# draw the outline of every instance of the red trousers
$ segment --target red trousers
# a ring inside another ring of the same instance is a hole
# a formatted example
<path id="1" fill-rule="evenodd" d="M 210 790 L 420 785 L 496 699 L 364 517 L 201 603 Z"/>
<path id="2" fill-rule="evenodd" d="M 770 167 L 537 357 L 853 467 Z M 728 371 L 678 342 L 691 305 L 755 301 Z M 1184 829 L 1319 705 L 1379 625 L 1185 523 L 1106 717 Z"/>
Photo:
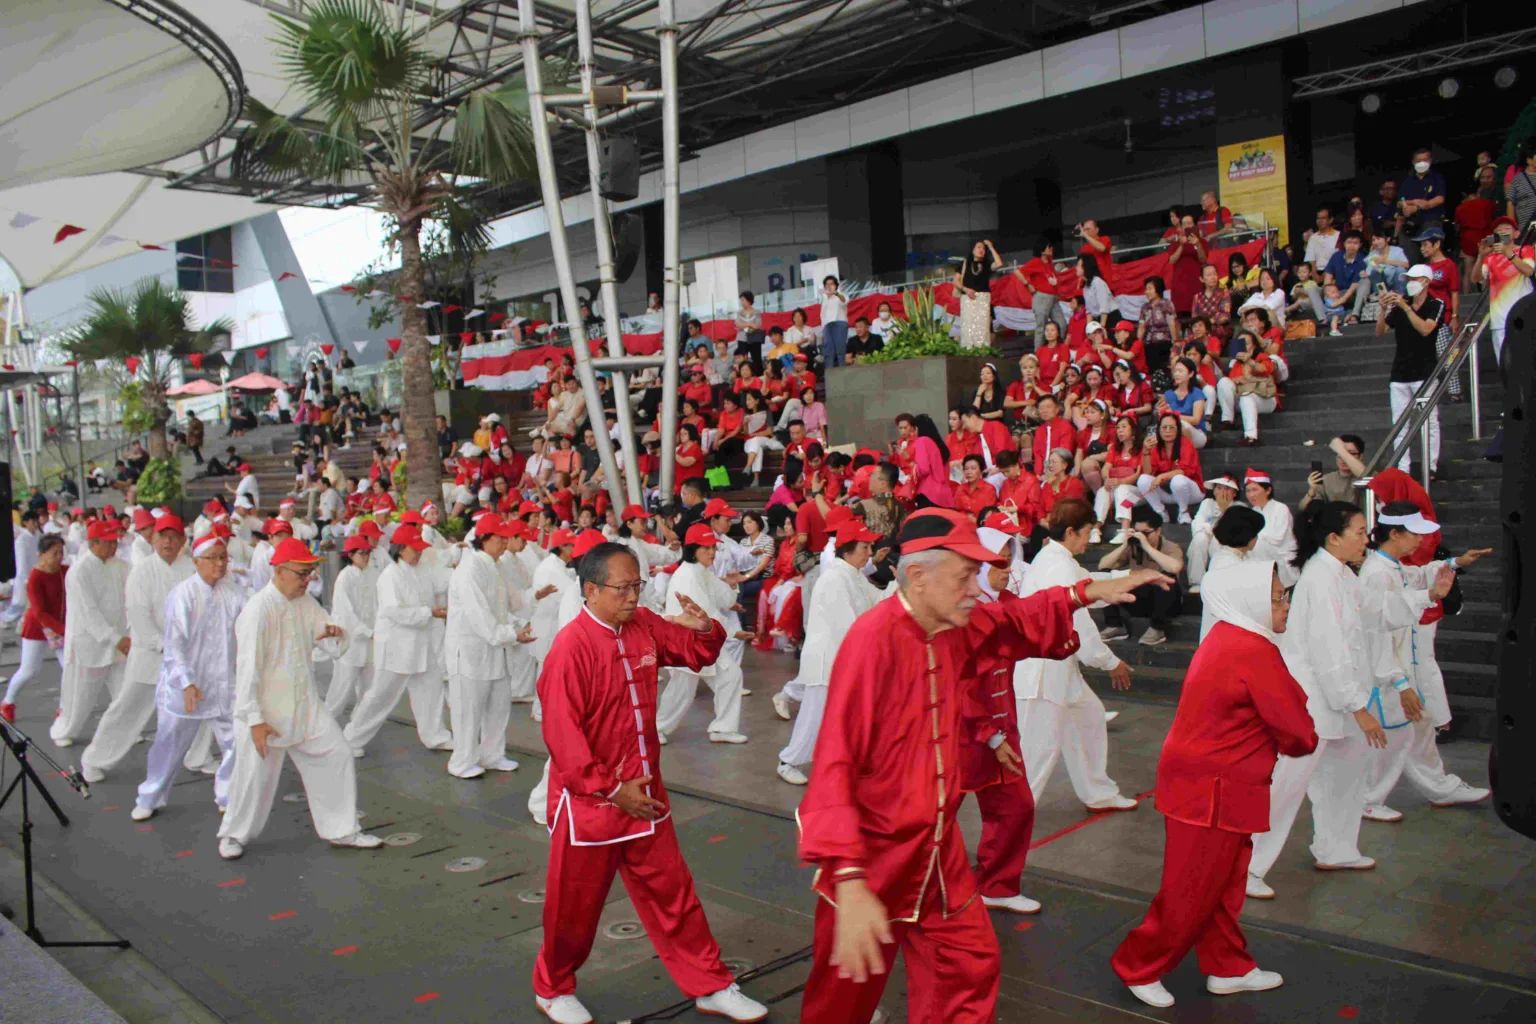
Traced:
<path id="1" fill-rule="evenodd" d="M 822 899 L 817 904 L 814 928 L 814 960 L 802 1000 L 801 1024 L 868 1024 L 878 1005 L 898 952 L 904 953 L 908 984 L 908 1024 L 993 1024 L 1000 979 L 1000 951 L 993 925 L 979 898 L 972 900 L 964 910 L 946 920 L 939 912 L 936 890 L 916 923 L 891 922 L 894 943 L 885 947 L 886 973 L 860 983 L 838 977 L 838 969 L 830 965 L 835 935 L 835 908 Z"/>
<path id="2" fill-rule="evenodd" d="M 1252 836 L 1165 819 L 1165 858 L 1160 888 L 1142 922 L 1129 933 L 1112 957 L 1111 966 L 1126 985 L 1150 984 L 1168 974 L 1195 946 L 1200 970 L 1208 976 L 1241 977 L 1257 966 L 1249 955 L 1238 919 L 1245 897 L 1246 878 L 1252 850 Z"/>
<path id="3" fill-rule="evenodd" d="M 982 819 L 982 830 L 976 851 L 976 871 L 978 891 L 982 896 L 997 898 L 1020 895 L 1020 878 L 1025 866 L 1031 838 L 1035 808 L 1032 790 L 1025 776 L 1010 776 L 1009 780 L 978 790 L 975 794 Z"/>
<path id="4" fill-rule="evenodd" d="M 544 938 L 534 969 L 533 986 L 536 995 L 547 999 L 576 992 L 576 972 L 589 956 L 615 872 L 620 873 L 633 906 L 664 966 L 685 996 L 695 999 L 724 989 L 734 982 L 733 974 L 722 964 L 718 945 L 711 932 L 689 870 L 681 854 L 670 818 L 656 824 L 655 835 L 602 846 L 572 846 L 566 821 L 561 818 L 552 834 L 543 918 Z"/>

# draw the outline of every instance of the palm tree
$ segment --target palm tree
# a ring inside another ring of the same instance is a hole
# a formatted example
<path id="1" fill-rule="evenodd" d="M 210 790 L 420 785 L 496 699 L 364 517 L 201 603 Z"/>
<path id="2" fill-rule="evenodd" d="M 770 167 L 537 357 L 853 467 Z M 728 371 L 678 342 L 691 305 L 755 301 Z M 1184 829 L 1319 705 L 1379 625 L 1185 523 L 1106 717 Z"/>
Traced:
<path id="1" fill-rule="evenodd" d="M 399 290 L 411 300 L 402 302 L 403 427 L 407 441 L 407 480 L 434 491 L 441 470 L 436 457 L 433 387 L 425 314 L 415 305 L 425 297 L 421 235 L 424 219 L 439 220 L 464 239 L 483 239 L 483 220 L 467 201 L 459 176 L 502 184 L 538 180 L 525 89 L 519 81 L 472 92 L 457 102 L 451 142 L 442 141 L 442 124 L 428 136 L 415 130 L 422 113 L 440 101 L 435 78 L 435 57 L 419 45 L 403 13 L 387 0 L 318 0 L 308 5 L 306 22 L 274 15 L 279 32 L 274 42 L 279 62 L 307 100 L 314 117 L 302 120 L 281 115 L 250 98 L 243 113 L 251 123 L 241 140 L 237 160 L 243 168 L 371 187 L 371 204 L 393 220 L 401 261 Z"/>
<path id="2" fill-rule="evenodd" d="M 151 460 L 167 460 L 166 424 L 171 416 L 166 393 L 172 382 L 172 370 L 185 356 L 209 351 L 218 339 L 233 333 L 233 323 L 221 319 L 200 327 L 185 296 L 159 277 L 143 279 L 128 291 L 100 287 L 86 296 L 89 307 L 86 318 L 61 340 L 62 347 L 75 359 L 83 361 L 108 361 L 115 365 L 129 365 L 129 386 L 136 386 L 144 412 Z"/>

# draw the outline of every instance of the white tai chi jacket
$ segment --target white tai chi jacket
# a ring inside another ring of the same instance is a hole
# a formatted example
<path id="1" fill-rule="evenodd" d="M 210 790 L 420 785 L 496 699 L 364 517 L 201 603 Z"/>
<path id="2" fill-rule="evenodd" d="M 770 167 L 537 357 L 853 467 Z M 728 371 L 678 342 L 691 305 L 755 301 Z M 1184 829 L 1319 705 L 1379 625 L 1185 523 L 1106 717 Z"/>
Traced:
<path id="1" fill-rule="evenodd" d="M 530 597 L 553 583 L 558 589 L 542 598 L 535 598 L 530 618 L 534 636 L 532 653 L 541 663 L 548 653 L 559 628 L 559 612 L 562 601 L 568 590 L 579 590 L 576 573 L 553 551 L 540 560 L 532 578 Z"/>
<path id="2" fill-rule="evenodd" d="M 236 622 L 248 599 L 247 591 L 227 575 L 211 588 L 195 573 L 172 588 L 164 606 L 163 659 L 157 683 L 157 703 L 160 713 L 191 719 L 227 719 L 232 716 L 235 696 L 236 660 Z M 189 685 L 197 685 L 203 696 L 193 713 L 186 712 L 183 691 Z"/>
<path id="3" fill-rule="evenodd" d="M 376 589 L 378 575 L 371 570 L 364 571 L 349 563 L 341 569 L 334 583 L 331 615 L 336 624 L 346 632 L 349 642 L 345 652 L 337 660 L 338 664 L 353 668 L 361 667 L 366 664 L 374 635 L 378 600 Z"/>
<path id="4" fill-rule="evenodd" d="M 1085 606 L 1073 612 L 1073 624 L 1080 645 L 1077 652 L 1061 660 L 1031 658 L 1016 662 L 1014 674 L 1015 699 L 1042 699 L 1067 707 L 1081 700 L 1088 688 L 1080 668 L 1083 664 L 1106 672 L 1114 669 L 1121 659 L 1101 640 L 1097 626 Z M 1065 546 L 1054 540 L 1047 540 L 1030 565 L 1019 596 L 1026 597 L 1043 590 L 1074 585 L 1090 575 Z"/>
<path id="5" fill-rule="evenodd" d="M 844 559 L 838 558 L 822 572 L 813 595 L 797 681 L 803 686 L 827 686 L 835 659 L 843 641 L 856 619 L 869 610 L 885 595 L 868 581 L 860 570 L 853 567 Z"/>
<path id="6" fill-rule="evenodd" d="M 449 673 L 475 679 L 505 679 L 508 675 L 507 648 L 516 643 L 519 625 L 510 615 L 505 582 L 492 557 L 483 551 L 471 549 L 465 552 L 450 581 L 446 638 L 447 669 Z"/>
<path id="7" fill-rule="evenodd" d="M 1293 518 L 1290 508 L 1278 500 L 1270 499 L 1260 511 L 1267 524 L 1261 531 L 1251 554 L 1254 559 L 1276 561 L 1277 573 L 1283 585 L 1290 586 L 1296 583 L 1299 574 L 1291 563 L 1298 552 L 1293 529 Z"/>
<path id="8" fill-rule="evenodd" d="M 1416 623 L 1431 601 L 1427 590 L 1396 590 L 1364 585 L 1351 568 L 1321 549 L 1308 560 L 1294 589 L 1288 624 L 1280 646 L 1289 668 L 1308 696 L 1308 707 L 1320 739 L 1342 739 L 1358 728 L 1352 720 L 1353 713 L 1367 707 L 1376 681 L 1369 641 L 1370 633 L 1408 627 Z"/>
<path id="9" fill-rule="evenodd" d="M 65 592 L 67 613 L 63 659 L 64 664 L 93 669 L 110 667 L 115 661 L 123 660 L 116 647 L 123 637 L 129 635 L 126 611 L 126 589 L 129 567 L 116 557 L 103 561 L 86 547 L 79 553 L 73 566 L 65 578 Z"/>
<path id="10" fill-rule="evenodd" d="M 157 554 L 152 552 L 149 556 L 136 562 L 127 575 L 126 613 L 131 643 L 124 674 L 125 682 L 154 686 L 160 674 L 163 651 L 166 600 L 172 589 L 194 572 L 193 562 L 183 554 L 169 565 Z"/>
<path id="11" fill-rule="evenodd" d="M 681 595 L 686 595 L 699 605 L 706 614 L 729 632 L 729 622 L 734 614 L 731 608 L 736 603 L 738 588 L 727 584 L 708 568 L 696 562 L 684 562 L 674 572 L 668 589 L 664 615 L 671 616 L 682 614 Z M 701 668 L 697 675 L 706 678 L 714 676 L 716 669 L 715 662 Z"/>
<path id="12" fill-rule="evenodd" d="M 321 605 L 306 593 L 292 601 L 270 584 L 251 597 L 235 623 L 237 650 L 234 720 L 245 728 L 264 723 L 278 732 L 268 743 L 280 747 L 295 746 L 319 734 L 321 715 L 327 715 L 312 674 L 311 651 L 317 646 L 337 660 L 348 646 L 349 638 L 317 640 L 331 620 Z"/>
<path id="13" fill-rule="evenodd" d="M 1369 633 L 1373 669 L 1383 702 L 1379 712 L 1384 712 L 1391 725 L 1407 721 L 1400 711 L 1400 700 L 1392 692 L 1397 678 L 1404 678 L 1417 692 L 1424 706 L 1425 719 L 1436 729 L 1448 724 L 1451 718 L 1443 677 L 1434 652 L 1435 624 L 1423 625 L 1416 619 L 1413 624 L 1388 631 L 1374 630 Z M 1368 552 L 1359 575 L 1360 584 L 1367 588 L 1380 588 L 1392 593 L 1429 588 L 1444 562 L 1434 561 L 1422 566 L 1407 566 L 1378 550 Z"/>
<path id="14" fill-rule="evenodd" d="M 428 671 L 433 653 L 432 635 L 434 598 L 432 570 L 425 568 L 425 551 L 422 562 L 413 567 L 401 560 L 391 564 L 378 576 L 376 627 L 373 637 L 373 654 L 377 669 L 404 675 L 416 675 Z"/>
<path id="15" fill-rule="evenodd" d="M 675 563 L 681 558 L 681 552 L 662 545 L 650 543 L 642 538 L 631 535 L 617 541 L 633 552 L 639 564 L 640 579 L 645 582 L 640 601 L 655 612 L 664 607 L 666 586 L 669 581 L 668 574 L 654 574 L 656 569 Z"/>

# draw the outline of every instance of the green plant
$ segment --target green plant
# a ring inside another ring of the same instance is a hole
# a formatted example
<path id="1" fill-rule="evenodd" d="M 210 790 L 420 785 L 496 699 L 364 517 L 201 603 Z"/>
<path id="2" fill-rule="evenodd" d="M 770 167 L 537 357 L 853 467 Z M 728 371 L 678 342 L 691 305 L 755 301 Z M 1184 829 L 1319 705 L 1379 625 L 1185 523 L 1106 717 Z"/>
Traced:
<path id="1" fill-rule="evenodd" d="M 146 506 L 163 504 L 181 499 L 183 492 L 181 472 L 178 458 L 150 459 L 136 484 L 136 496 L 139 503 Z"/>
<path id="2" fill-rule="evenodd" d="M 467 518 L 461 515 L 447 517 L 440 525 L 439 532 L 448 540 L 456 542 L 462 540 L 468 531 L 469 525 Z"/>
<path id="3" fill-rule="evenodd" d="M 977 357 L 995 357 L 999 354 L 992 348 L 967 348 L 951 337 L 947 324 L 936 318 L 936 304 L 933 287 L 921 287 L 906 290 L 902 295 L 905 319 L 896 326 L 891 336 L 886 338 L 882 351 L 861 359 L 860 363 L 882 363 L 914 358 L 948 356 Z"/>
<path id="4" fill-rule="evenodd" d="M 138 381 L 131 381 L 119 387 L 118 400 L 121 406 L 121 424 L 126 431 L 133 434 L 145 433 L 154 426 L 154 415 L 152 410 L 146 405 L 142 387 Z"/>

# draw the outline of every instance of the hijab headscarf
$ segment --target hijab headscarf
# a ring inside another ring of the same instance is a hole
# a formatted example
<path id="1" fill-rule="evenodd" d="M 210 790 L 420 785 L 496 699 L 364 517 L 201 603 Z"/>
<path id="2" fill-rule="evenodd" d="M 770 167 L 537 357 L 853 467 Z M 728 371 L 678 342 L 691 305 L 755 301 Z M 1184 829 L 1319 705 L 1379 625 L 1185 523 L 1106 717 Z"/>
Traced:
<path id="1" fill-rule="evenodd" d="M 978 539 L 987 549 L 1000 554 L 1011 547 L 1011 538 L 1001 531 L 987 527 L 982 527 L 977 530 Z M 999 601 L 999 592 L 989 583 L 988 574 L 991 565 L 981 564 L 978 570 L 977 581 L 979 587 L 990 602 Z"/>
<path id="2" fill-rule="evenodd" d="M 1279 639 L 1271 627 L 1272 580 L 1277 564 L 1271 560 L 1244 559 L 1207 573 L 1201 583 L 1201 598 L 1205 608 L 1209 610 L 1214 622 L 1226 622 L 1260 636 L 1278 645 Z"/>

